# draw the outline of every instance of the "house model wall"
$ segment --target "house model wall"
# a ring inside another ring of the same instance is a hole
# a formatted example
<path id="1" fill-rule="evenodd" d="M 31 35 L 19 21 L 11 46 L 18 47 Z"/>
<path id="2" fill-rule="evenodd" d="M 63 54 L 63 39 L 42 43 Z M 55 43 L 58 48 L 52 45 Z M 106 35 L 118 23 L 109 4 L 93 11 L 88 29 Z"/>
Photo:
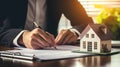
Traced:
<path id="1" fill-rule="evenodd" d="M 87 25 L 87 26 L 81 34 L 80 37 L 80 51 L 89 52 L 95 52 L 99 53 L 104 52 L 110 52 L 111 50 L 111 37 L 109 36 L 111 36 L 110 32 L 105 25 L 94 24 L 91 24 Z"/>

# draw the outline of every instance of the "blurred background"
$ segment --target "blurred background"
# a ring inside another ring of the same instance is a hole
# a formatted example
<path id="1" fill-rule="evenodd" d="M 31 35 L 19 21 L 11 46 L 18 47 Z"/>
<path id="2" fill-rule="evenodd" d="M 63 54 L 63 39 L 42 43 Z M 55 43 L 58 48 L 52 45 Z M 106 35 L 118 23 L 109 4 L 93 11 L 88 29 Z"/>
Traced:
<path id="1" fill-rule="evenodd" d="M 113 40 L 120 40 L 120 0 L 78 0 L 83 6 L 85 9 L 89 17 L 93 17 L 92 18 L 94 22 L 95 23 L 100 24 L 104 24 L 102 23 L 106 24 L 113 34 L 114 36 Z M 65 14 L 63 14 L 60 21 L 59 25 L 58 32 L 62 29 L 66 29 L 71 28 L 71 26 L 70 21 L 63 15 Z M 63 23 L 64 22 L 66 23 Z"/>

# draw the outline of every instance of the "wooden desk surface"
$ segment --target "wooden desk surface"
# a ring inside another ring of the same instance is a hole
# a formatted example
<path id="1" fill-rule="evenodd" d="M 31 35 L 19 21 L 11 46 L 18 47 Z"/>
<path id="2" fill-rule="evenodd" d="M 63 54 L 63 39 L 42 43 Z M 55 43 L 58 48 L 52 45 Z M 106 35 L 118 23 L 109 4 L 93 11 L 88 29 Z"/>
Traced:
<path id="1" fill-rule="evenodd" d="M 23 60 L 10 58 L 2 57 L 0 57 L 0 67 L 120 67 L 120 53 L 118 54 L 106 56 L 92 56 L 80 58 L 76 58 L 68 59 L 61 60 L 47 61 L 42 62 L 32 61 Z M 6 50 L 11 49 L 13 48 L 1 47 L 0 45 L 0 50 Z M 114 49 L 119 49 L 120 51 L 120 48 L 116 48 Z"/>

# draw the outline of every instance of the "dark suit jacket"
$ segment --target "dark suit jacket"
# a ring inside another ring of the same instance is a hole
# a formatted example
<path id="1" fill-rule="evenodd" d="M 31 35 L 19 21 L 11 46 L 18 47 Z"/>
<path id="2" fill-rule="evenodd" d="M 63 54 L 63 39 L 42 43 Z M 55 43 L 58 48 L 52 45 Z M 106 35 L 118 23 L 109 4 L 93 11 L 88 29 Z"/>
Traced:
<path id="1" fill-rule="evenodd" d="M 0 5 L 0 10 L 1 8 L 0 13 L 0 44 L 12 46 L 9 44 L 12 44 L 13 40 L 20 31 L 24 29 L 25 22 L 27 13 L 27 6 L 28 0 L 1 0 Z M 84 9 L 81 5 L 77 0 L 47 0 L 47 27 L 48 28 L 44 29 L 52 34 L 57 35 L 57 31 L 58 23 L 62 13 L 64 13 L 65 16 L 70 20 L 72 25 L 75 26 L 77 26 L 83 24 L 87 24 L 91 22 L 92 22 L 88 17 Z"/>

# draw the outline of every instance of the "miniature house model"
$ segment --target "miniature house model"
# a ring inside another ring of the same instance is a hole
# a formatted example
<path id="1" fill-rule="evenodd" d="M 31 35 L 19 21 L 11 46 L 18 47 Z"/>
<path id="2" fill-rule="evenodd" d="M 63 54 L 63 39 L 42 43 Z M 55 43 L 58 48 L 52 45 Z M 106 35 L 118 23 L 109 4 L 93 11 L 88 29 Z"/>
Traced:
<path id="1" fill-rule="evenodd" d="M 80 36 L 80 51 L 87 52 L 94 52 L 101 53 L 102 51 L 102 53 L 106 52 L 110 52 L 111 50 L 111 36 L 110 32 L 105 25 L 95 24 L 91 24 L 87 25 L 87 26 L 83 31 Z"/>

